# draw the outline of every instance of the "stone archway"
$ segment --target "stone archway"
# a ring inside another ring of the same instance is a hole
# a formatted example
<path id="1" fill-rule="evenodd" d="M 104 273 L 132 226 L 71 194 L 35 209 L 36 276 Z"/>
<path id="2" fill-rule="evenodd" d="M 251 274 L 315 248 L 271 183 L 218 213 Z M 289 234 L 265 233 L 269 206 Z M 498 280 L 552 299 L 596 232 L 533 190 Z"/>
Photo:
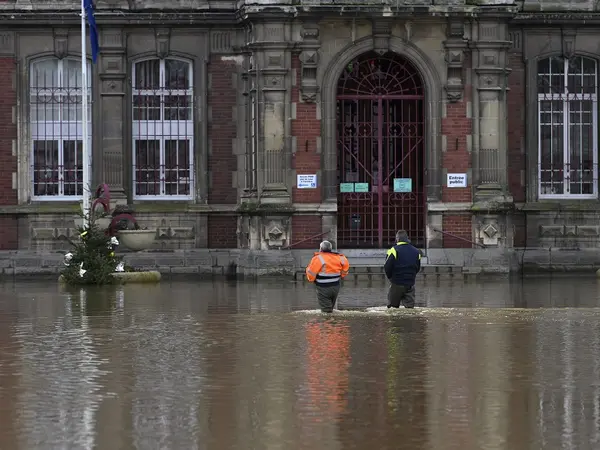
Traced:
<path id="1" fill-rule="evenodd" d="M 350 62 L 342 72 L 338 82 L 336 99 L 337 103 L 337 183 L 339 187 L 337 197 L 337 235 L 339 248 L 384 248 L 393 243 L 397 229 L 406 229 L 415 245 L 424 246 L 425 236 L 425 221 L 426 187 L 424 159 L 425 136 L 424 85 L 421 75 L 410 61 L 399 55 L 391 52 L 381 55 L 375 52 L 368 52 Z"/>
<path id="2" fill-rule="evenodd" d="M 415 238 L 423 241 L 414 243 L 426 246 L 425 232 L 426 220 L 426 202 L 441 200 L 441 180 L 442 176 L 440 118 L 442 85 L 438 71 L 428 57 L 416 45 L 392 36 L 389 40 L 389 53 L 385 56 L 394 55 L 413 67 L 415 72 L 420 75 L 422 84 L 422 137 L 423 190 L 420 202 L 422 206 L 422 223 L 411 225 L 415 229 L 420 230 Z M 320 78 L 323 125 L 322 133 L 323 139 L 323 172 L 326 178 L 324 182 L 329 186 L 337 186 L 327 192 L 326 202 L 338 204 L 338 230 L 337 241 L 341 247 L 348 246 L 381 247 L 389 244 L 387 236 L 379 237 L 369 245 L 358 245 L 344 242 L 343 230 L 349 224 L 342 224 L 340 220 L 353 221 L 340 216 L 341 210 L 338 200 L 341 179 L 338 179 L 338 92 L 338 80 L 350 63 L 356 60 L 362 55 L 366 55 L 374 49 L 373 37 L 366 37 L 351 44 L 334 57 L 331 63 Z M 397 223 L 388 224 L 390 229 L 398 225 Z M 379 223 L 375 228 L 372 223 L 370 227 L 379 229 Z"/>

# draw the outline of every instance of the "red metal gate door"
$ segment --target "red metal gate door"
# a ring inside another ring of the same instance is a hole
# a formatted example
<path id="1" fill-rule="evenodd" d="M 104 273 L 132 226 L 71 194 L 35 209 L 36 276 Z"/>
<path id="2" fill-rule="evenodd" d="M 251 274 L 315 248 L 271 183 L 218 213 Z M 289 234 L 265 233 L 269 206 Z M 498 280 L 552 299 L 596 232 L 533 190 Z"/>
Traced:
<path id="1" fill-rule="evenodd" d="M 425 212 L 424 208 L 423 145 L 424 140 L 423 113 L 423 88 L 420 75 L 410 63 L 396 55 L 387 55 L 383 57 L 374 53 L 365 55 L 349 65 L 340 78 L 337 97 L 338 151 L 338 247 L 343 248 L 383 248 L 392 244 L 397 230 L 405 229 L 416 245 L 422 245 L 424 241 Z"/>
<path id="2" fill-rule="evenodd" d="M 385 98 L 382 100 L 384 115 L 384 135 L 382 147 L 382 159 L 385 166 L 383 184 L 384 191 L 381 222 L 382 234 L 387 243 L 394 241 L 396 230 L 406 230 L 413 244 L 420 247 L 425 247 L 425 206 L 426 198 L 424 194 L 424 147 L 423 100 L 418 98 L 411 98 L 393 99 Z"/>
<path id="3" fill-rule="evenodd" d="M 369 248 L 378 246 L 378 205 L 381 199 L 377 184 L 379 152 L 378 137 L 378 101 L 370 99 L 339 99 L 338 104 L 338 145 L 339 161 L 338 166 L 339 180 L 338 215 L 338 247 L 365 247 Z"/>

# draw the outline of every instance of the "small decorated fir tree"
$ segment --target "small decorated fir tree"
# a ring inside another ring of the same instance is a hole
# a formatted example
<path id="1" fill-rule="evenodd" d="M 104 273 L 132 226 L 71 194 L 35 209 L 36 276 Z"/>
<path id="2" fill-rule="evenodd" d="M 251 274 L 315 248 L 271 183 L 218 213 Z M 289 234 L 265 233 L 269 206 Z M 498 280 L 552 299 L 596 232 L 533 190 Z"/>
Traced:
<path id="1" fill-rule="evenodd" d="M 71 242 L 73 250 L 65 255 L 65 267 L 61 272 L 64 282 L 70 285 L 93 285 L 112 284 L 116 281 L 112 274 L 117 271 L 123 271 L 122 257 L 116 256 L 115 250 L 118 245 L 118 241 L 115 237 L 111 237 L 96 225 L 93 219 L 84 227 L 79 228 L 80 238 L 78 242 Z"/>

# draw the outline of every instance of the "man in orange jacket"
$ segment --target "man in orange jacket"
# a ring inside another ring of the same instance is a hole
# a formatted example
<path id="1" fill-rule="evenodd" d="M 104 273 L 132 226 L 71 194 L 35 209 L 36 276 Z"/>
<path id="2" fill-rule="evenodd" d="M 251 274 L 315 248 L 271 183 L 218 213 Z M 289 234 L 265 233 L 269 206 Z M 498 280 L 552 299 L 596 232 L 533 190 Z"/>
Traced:
<path id="1" fill-rule="evenodd" d="M 340 282 L 348 273 L 350 265 L 347 259 L 343 254 L 332 251 L 332 244 L 328 241 L 323 241 L 320 245 L 320 251 L 316 252 L 306 269 L 306 276 L 309 282 L 314 282 L 316 286 L 317 299 L 322 312 L 327 313 L 331 313 L 335 305 L 340 289 Z"/>

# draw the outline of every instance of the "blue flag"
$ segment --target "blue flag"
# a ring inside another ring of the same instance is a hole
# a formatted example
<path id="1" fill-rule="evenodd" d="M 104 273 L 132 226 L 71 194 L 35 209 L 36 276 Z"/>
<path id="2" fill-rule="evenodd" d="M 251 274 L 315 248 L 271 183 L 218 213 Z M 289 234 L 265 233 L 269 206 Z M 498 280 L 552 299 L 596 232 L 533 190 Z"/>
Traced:
<path id="1" fill-rule="evenodd" d="M 86 15 L 89 26 L 92 57 L 93 62 L 96 63 L 99 52 L 99 48 L 98 33 L 97 27 L 94 15 L 94 5 L 93 0 L 84 0 L 84 8 L 86 12 Z"/>

